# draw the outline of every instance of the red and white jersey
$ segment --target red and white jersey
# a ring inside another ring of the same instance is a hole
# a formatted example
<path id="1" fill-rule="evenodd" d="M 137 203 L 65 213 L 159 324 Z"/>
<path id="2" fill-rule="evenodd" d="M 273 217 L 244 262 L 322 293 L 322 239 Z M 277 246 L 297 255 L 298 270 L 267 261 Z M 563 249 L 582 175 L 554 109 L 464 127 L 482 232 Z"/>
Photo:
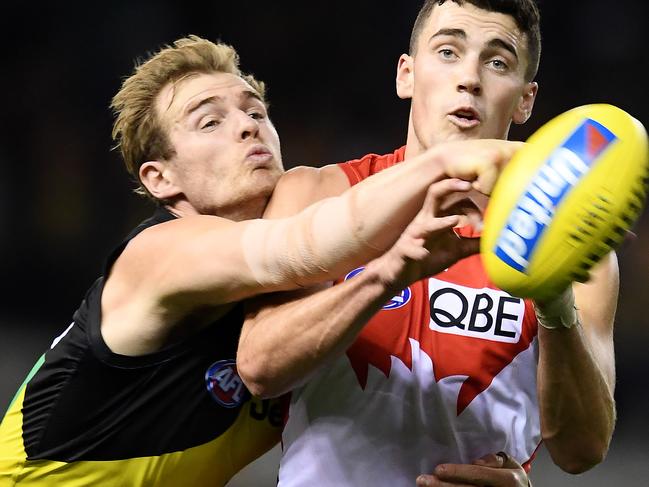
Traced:
<path id="1" fill-rule="evenodd" d="M 283 453 L 279 477 L 279 487 L 312 486 L 359 486 L 370 485 L 413 486 L 418 475 L 432 472 L 439 463 L 469 463 L 486 454 L 504 450 L 521 463 L 529 463 L 541 440 L 536 385 L 538 355 L 537 324 L 531 303 L 496 288 L 486 276 L 480 258 L 478 254 L 463 260 L 436 276 L 415 283 L 390 300 L 365 327 L 345 355 L 324 367 L 305 385 L 292 393 L 287 422 L 283 435 Z M 352 184 L 403 159 L 403 148 L 387 156 L 370 156 L 342 165 Z M 346 280 L 361 272 L 361 268 L 348 273 Z M 462 228 L 461 233 L 470 237 L 471 228 Z"/>

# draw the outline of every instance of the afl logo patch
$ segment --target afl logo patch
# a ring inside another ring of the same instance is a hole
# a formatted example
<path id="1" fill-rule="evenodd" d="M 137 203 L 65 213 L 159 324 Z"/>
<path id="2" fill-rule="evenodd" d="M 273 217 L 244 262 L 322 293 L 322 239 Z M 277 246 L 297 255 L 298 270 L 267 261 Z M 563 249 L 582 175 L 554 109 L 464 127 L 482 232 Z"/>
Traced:
<path id="1" fill-rule="evenodd" d="M 400 294 L 394 296 L 381 308 L 384 310 L 388 310 L 400 308 L 406 305 L 410 301 L 411 297 L 411 292 L 409 287 L 405 288 L 407 289 L 402 290 Z M 348 273 L 344 278 L 345 281 L 361 273 L 364 269 L 364 267 L 360 267 Z"/>
<path id="2" fill-rule="evenodd" d="M 211 397 L 220 405 L 227 408 L 233 408 L 241 405 L 247 399 L 249 394 L 237 372 L 235 360 L 222 360 L 214 363 L 208 368 L 205 374 L 205 380 L 207 389 Z"/>

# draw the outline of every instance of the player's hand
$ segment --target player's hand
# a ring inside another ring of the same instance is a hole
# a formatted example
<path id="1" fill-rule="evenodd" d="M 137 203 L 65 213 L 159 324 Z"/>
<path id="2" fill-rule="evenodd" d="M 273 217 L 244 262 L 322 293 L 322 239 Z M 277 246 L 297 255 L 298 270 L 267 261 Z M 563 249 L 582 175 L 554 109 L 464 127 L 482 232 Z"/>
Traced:
<path id="1" fill-rule="evenodd" d="M 479 238 L 463 238 L 456 235 L 453 229 L 460 221 L 460 215 L 439 216 L 443 213 L 440 209 L 445 198 L 454 193 L 461 192 L 465 193 L 471 190 L 471 183 L 451 178 L 442 180 L 431 185 L 421 210 L 405 230 L 399 239 L 389 251 L 369 264 L 381 277 L 383 281 L 394 287 L 396 292 L 420 279 L 437 274 L 463 258 L 479 251 Z"/>
<path id="2" fill-rule="evenodd" d="M 456 141 L 440 144 L 434 148 L 443 165 L 445 172 L 449 177 L 472 181 L 475 189 L 486 195 L 490 194 L 502 170 L 516 152 L 524 146 L 524 142 L 517 142 L 493 139 L 482 139 L 478 140 L 470 140 Z"/>
<path id="3" fill-rule="evenodd" d="M 467 487 L 471 486 L 490 487 L 531 487 L 531 483 L 525 471 L 521 465 L 504 453 L 500 452 L 496 454 L 489 454 L 482 457 L 471 464 L 442 464 L 437 466 L 433 474 L 419 476 L 416 481 L 417 487 Z"/>

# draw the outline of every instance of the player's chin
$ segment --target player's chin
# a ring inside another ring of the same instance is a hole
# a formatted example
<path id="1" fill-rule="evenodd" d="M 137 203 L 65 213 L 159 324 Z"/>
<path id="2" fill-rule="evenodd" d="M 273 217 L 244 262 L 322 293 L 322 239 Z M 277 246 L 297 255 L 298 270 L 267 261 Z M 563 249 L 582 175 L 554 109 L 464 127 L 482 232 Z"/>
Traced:
<path id="1" fill-rule="evenodd" d="M 479 139 L 486 138 L 478 126 L 470 129 L 461 128 L 454 126 L 449 130 L 446 140 L 451 141 L 457 141 L 474 140 Z"/>
<path id="2" fill-rule="evenodd" d="M 284 171 L 280 168 L 262 168 L 253 170 L 251 176 L 253 185 L 258 192 L 268 192 L 269 194 L 273 191 Z"/>

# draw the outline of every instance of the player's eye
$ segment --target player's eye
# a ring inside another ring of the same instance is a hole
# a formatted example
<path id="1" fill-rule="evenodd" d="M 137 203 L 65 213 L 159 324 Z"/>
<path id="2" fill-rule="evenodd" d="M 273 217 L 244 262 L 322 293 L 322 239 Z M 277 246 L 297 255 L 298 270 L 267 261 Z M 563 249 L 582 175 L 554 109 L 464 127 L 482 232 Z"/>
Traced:
<path id="1" fill-rule="evenodd" d="M 438 51 L 439 55 L 444 59 L 449 60 L 455 58 L 456 56 L 453 50 L 451 49 L 445 48 Z"/>
<path id="2" fill-rule="evenodd" d="M 507 63 L 501 59 L 494 59 L 490 61 L 491 65 L 498 70 L 503 71 L 508 69 L 509 67 Z"/>
<path id="3" fill-rule="evenodd" d="M 216 119 L 206 119 L 206 120 L 202 122 L 200 126 L 202 130 L 203 129 L 208 129 L 217 127 L 219 125 L 220 121 Z"/>

